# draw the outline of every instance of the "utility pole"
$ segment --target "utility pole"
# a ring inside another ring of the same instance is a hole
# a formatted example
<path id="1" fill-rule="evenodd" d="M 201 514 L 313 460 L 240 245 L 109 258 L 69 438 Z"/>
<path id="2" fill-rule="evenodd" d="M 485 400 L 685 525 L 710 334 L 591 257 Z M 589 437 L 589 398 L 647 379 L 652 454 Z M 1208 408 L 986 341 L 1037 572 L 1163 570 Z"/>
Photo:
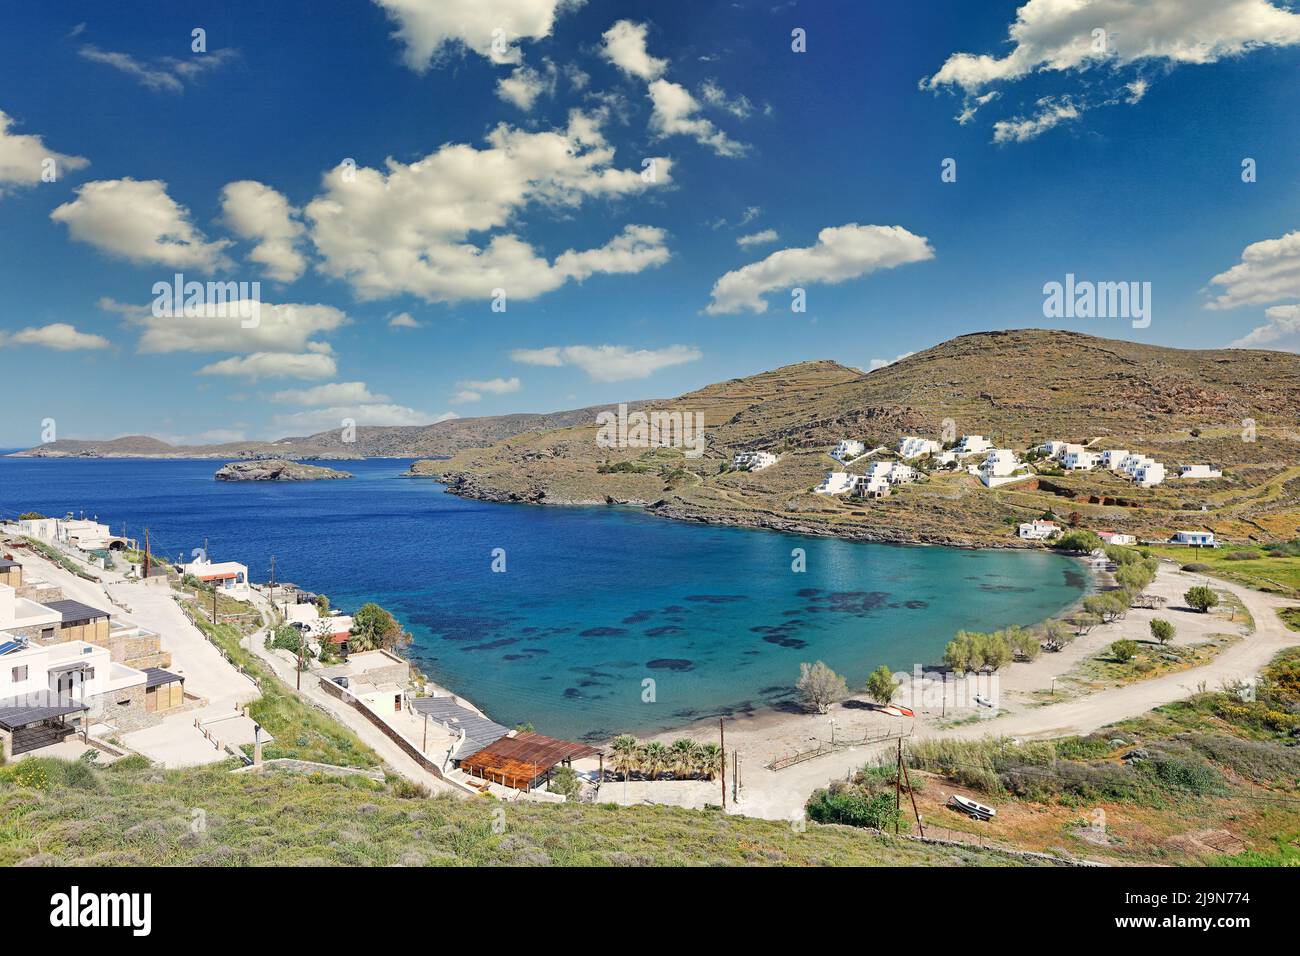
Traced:
<path id="1" fill-rule="evenodd" d="M 899 834 L 901 802 L 902 764 L 902 754 L 901 737 L 898 741 L 898 751 L 896 769 L 895 835 Z"/>
<path id="2" fill-rule="evenodd" d="M 739 776 L 738 753 L 738 749 L 733 751 L 733 766 L 732 789 L 732 795 L 733 803 L 738 803 Z"/>
<path id="3" fill-rule="evenodd" d="M 725 812 L 726 806 L 726 771 L 725 748 L 725 718 L 720 718 L 719 722 L 721 757 L 721 788 L 722 808 Z"/>
<path id="4" fill-rule="evenodd" d="M 269 584 L 270 592 L 270 602 L 272 606 L 273 615 L 275 611 L 274 599 L 275 577 L 275 563 L 276 559 L 274 553 L 270 557 L 270 580 Z"/>
<path id="5" fill-rule="evenodd" d="M 910 782 L 910 774 L 905 763 L 902 763 L 903 771 L 909 791 L 909 795 L 912 803 L 920 837 L 924 837 L 925 833 L 924 828 L 915 799 L 915 792 Z M 900 753 L 900 762 L 901 760 L 901 740 L 899 741 Z"/>
<path id="6" fill-rule="evenodd" d="M 298 658 L 296 674 L 296 690 L 301 691 L 301 676 L 303 668 L 303 653 L 306 641 L 305 635 L 298 629 Z"/>
<path id="7" fill-rule="evenodd" d="M 144 566 L 144 578 L 146 583 L 150 573 L 149 529 L 146 526 L 145 531 L 145 543 Z"/>

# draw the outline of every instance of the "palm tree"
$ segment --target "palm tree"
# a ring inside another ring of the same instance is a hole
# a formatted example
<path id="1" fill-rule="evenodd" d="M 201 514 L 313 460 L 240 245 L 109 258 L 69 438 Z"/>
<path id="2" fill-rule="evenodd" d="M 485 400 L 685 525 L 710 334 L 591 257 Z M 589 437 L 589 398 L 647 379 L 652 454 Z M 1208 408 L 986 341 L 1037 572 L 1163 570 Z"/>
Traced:
<path id="1" fill-rule="evenodd" d="M 673 742 L 669 748 L 668 755 L 675 776 L 679 779 L 684 779 L 696 771 L 697 757 L 699 746 L 695 741 L 688 738 L 682 738 Z"/>
<path id="2" fill-rule="evenodd" d="M 641 749 L 641 764 L 649 779 L 657 779 L 669 761 L 668 748 L 662 743 L 655 740 L 644 745 Z"/>
<path id="3" fill-rule="evenodd" d="M 613 757 L 614 769 L 623 775 L 625 780 L 639 767 L 641 755 L 639 742 L 632 736 L 627 734 L 618 736 L 612 743 L 611 750 Z"/>
<path id="4" fill-rule="evenodd" d="M 706 743 L 699 748 L 698 768 L 701 775 L 704 779 L 711 780 L 721 772 L 724 760 L 724 753 L 719 745 L 712 743 Z"/>

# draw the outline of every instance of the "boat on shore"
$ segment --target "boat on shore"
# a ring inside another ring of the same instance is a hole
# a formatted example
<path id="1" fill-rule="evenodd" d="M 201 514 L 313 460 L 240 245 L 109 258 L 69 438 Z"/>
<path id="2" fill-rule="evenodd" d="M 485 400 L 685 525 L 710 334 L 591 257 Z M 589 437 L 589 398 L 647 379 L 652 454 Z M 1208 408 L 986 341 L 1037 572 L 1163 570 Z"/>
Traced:
<path id="1" fill-rule="evenodd" d="M 952 794 L 949 800 L 949 806 L 975 819 L 987 821 L 996 816 L 996 810 L 970 798 L 957 794 Z"/>

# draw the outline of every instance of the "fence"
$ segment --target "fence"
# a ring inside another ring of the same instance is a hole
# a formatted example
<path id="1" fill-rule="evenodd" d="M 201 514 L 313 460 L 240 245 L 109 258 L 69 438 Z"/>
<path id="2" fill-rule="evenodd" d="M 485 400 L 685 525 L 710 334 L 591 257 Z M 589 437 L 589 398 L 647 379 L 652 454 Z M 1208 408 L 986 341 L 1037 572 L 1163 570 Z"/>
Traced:
<path id="1" fill-rule="evenodd" d="M 906 733 L 890 733 L 879 736 L 837 740 L 833 742 L 820 742 L 816 748 L 776 758 L 767 765 L 767 770 L 778 771 L 821 756 L 848 748 L 889 742 L 909 738 L 913 732 L 910 727 Z"/>

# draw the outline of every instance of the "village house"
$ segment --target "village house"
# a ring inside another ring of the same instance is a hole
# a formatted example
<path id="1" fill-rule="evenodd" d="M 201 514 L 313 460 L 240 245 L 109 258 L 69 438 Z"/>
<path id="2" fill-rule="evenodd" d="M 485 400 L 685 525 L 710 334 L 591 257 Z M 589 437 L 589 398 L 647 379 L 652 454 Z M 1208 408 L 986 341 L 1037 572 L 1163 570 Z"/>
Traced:
<path id="1" fill-rule="evenodd" d="M 0 583 L 16 589 L 22 586 L 22 566 L 10 557 L 0 557 Z"/>
<path id="2" fill-rule="evenodd" d="M 846 472 L 830 471 L 826 476 L 822 483 L 814 489 L 814 493 L 826 495 L 838 495 L 848 491 L 852 487 L 854 476 Z"/>
<path id="3" fill-rule="evenodd" d="M 46 606 L 26 598 L 17 596 L 15 588 L 8 585 L 0 585 L 0 640 L 18 637 L 34 640 L 53 641 L 61 625 L 62 615 Z"/>
<path id="4" fill-rule="evenodd" d="M 1127 546 L 1131 546 L 1137 543 L 1134 535 L 1109 531 L 1100 531 L 1096 533 L 1106 545 Z"/>
<path id="5" fill-rule="evenodd" d="M 1217 547 L 1214 533 L 1210 531 L 1187 530 L 1175 532 L 1171 539 L 1171 543 L 1189 546 L 1202 547 Z"/>
<path id="6" fill-rule="evenodd" d="M 986 452 L 992 448 L 992 442 L 979 435 L 962 436 L 955 449 L 958 455 L 962 457 Z"/>
<path id="7" fill-rule="evenodd" d="M 1047 540 L 1060 533 L 1061 529 L 1055 522 L 1043 520 L 1037 520 L 1019 525 L 1019 537 L 1028 540 Z"/>
<path id="8" fill-rule="evenodd" d="M 938 455 L 942 450 L 942 445 L 936 441 L 916 436 L 905 436 L 899 442 L 898 453 L 901 459 L 912 459 L 927 455 Z"/>
<path id="9" fill-rule="evenodd" d="M 1067 452 L 1061 459 L 1062 467 L 1068 470 L 1092 470 L 1096 465 L 1100 456 L 1093 452 L 1080 448 Z"/>
<path id="10" fill-rule="evenodd" d="M 1129 450 L 1113 449 L 1106 449 L 1101 454 L 1101 466 L 1108 470 L 1115 470 L 1119 467 L 1121 462 L 1130 455 Z"/>
<path id="11" fill-rule="evenodd" d="M 831 454 L 835 458 L 842 462 L 849 462 L 864 454 L 866 450 L 865 443 L 849 439 L 842 439 L 835 447 Z"/>
<path id="12" fill-rule="evenodd" d="M 738 470 L 742 470 L 754 472 L 761 470 L 775 464 L 778 460 L 778 456 L 768 452 L 760 451 L 745 451 L 734 456 L 733 467 Z"/>
<path id="13" fill-rule="evenodd" d="M 1048 440 L 1037 446 L 1035 450 L 1041 452 L 1048 457 L 1055 459 L 1064 451 L 1067 443 L 1060 440 Z"/>
<path id="14" fill-rule="evenodd" d="M 1139 466 L 1133 473 L 1133 481 L 1143 487 L 1152 487 L 1163 482 L 1165 477 L 1164 467 L 1161 463 L 1149 460 Z"/>
<path id="15" fill-rule="evenodd" d="M 1222 471 L 1214 468 L 1208 464 L 1189 464 L 1181 466 L 1180 470 L 1179 477 L 1185 479 L 1216 478 L 1222 477 Z"/>
<path id="16" fill-rule="evenodd" d="M 246 565 L 234 561 L 220 562 L 213 562 L 207 559 L 200 559 L 180 566 L 183 574 L 192 576 L 204 583 L 213 585 L 221 595 L 245 602 L 251 600 L 251 589 Z"/>

